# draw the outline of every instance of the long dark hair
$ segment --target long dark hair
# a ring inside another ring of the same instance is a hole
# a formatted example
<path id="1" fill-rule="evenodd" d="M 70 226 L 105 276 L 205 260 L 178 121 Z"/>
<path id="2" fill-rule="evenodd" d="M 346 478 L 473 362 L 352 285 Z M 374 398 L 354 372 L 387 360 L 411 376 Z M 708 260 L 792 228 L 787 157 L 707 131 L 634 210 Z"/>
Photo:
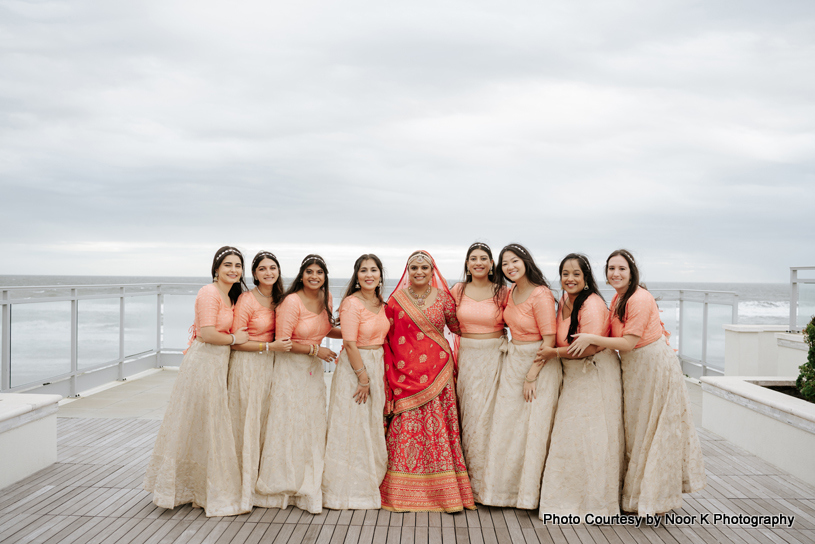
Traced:
<path id="1" fill-rule="evenodd" d="M 640 284 L 640 273 L 631 252 L 625 249 L 619 249 L 612 252 L 607 259 L 604 270 L 607 279 L 608 277 L 608 263 L 610 259 L 618 255 L 623 257 L 628 263 L 630 274 L 630 282 L 626 291 L 620 299 L 614 311 L 621 323 L 624 322 L 627 302 L 639 286 L 645 288 L 645 286 Z"/>
<path id="2" fill-rule="evenodd" d="M 228 297 L 233 305 L 237 302 L 238 298 L 247 287 L 243 277 L 244 259 L 242 253 L 237 248 L 230 246 L 223 246 L 216 251 L 211 268 L 211 274 L 214 283 L 216 280 L 216 274 L 218 269 L 221 265 L 226 257 L 230 255 L 235 255 L 240 259 L 241 267 L 241 276 L 239 281 L 232 285 L 228 293 Z"/>
<path id="3" fill-rule="evenodd" d="M 501 282 L 511 281 L 504 276 L 502 265 L 504 253 L 509 251 L 516 255 L 524 263 L 525 271 L 525 276 L 530 283 L 536 286 L 545 286 L 551 289 L 549 284 L 541 270 L 535 263 L 531 254 L 524 246 L 516 243 L 512 243 L 504 247 L 501 251 L 499 255 L 496 275 Z"/>
<path id="4" fill-rule="evenodd" d="M 327 313 L 330 324 L 334 327 L 335 321 L 333 314 L 333 309 L 329 307 L 329 276 L 327 266 L 322 258 L 316 254 L 309 254 L 303 259 L 296 277 L 285 293 L 283 297 L 296 293 L 304 288 L 303 276 L 306 269 L 311 265 L 316 264 L 323 270 L 325 279 L 323 286 L 322 285 L 324 307 Z"/>
<path id="5" fill-rule="evenodd" d="M 573 335 L 577 332 L 579 312 L 584 302 L 590 295 L 595 294 L 603 298 L 599 290 L 590 265 L 588 259 L 585 255 L 576 253 L 569 253 L 561 262 L 559 266 L 559 274 L 562 278 L 563 267 L 568 260 L 576 260 L 583 275 L 585 283 L 587 288 L 582 290 L 575 299 L 572 310 L 570 324 L 567 336 L 570 345 L 573 340 Z"/>
<path id="6" fill-rule="evenodd" d="M 489 273 L 488 278 L 493 285 L 493 299 L 496 306 L 499 310 L 503 306 L 506 283 L 503 278 L 503 275 L 498 273 L 496 269 L 500 269 L 500 265 L 495 265 L 492 252 L 490 248 L 487 244 L 479 242 L 475 242 L 468 248 L 465 258 L 462 283 L 468 283 L 472 282 L 472 277 L 468 272 L 467 263 L 472 252 L 476 250 L 481 250 L 487 253 L 488 257 L 493 263 L 493 270 Z M 455 303 L 460 304 L 461 300 L 464 295 L 464 290 L 466 286 L 462 284 L 462 288 Z"/>
<path id="7" fill-rule="evenodd" d="M 257 253 L 252 262 L 251 271 L 254 285 L 258 286 L 260 284 L 255 275 L 259 264 L 265 259 L 272 259 L 277 266 L 279 275 L 272 287 L 272 300 L 274 307 L 282 301 L 284 294 L 282 275 L 282 271 L 278 260 L 275 255 L 267 251 L 261 251 Z"/>

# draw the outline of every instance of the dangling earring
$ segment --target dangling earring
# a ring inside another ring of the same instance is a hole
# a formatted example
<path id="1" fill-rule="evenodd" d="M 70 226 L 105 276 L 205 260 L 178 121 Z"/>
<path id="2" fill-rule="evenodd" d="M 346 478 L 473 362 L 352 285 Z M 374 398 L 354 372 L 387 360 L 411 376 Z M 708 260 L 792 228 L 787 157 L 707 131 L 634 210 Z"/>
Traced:
<path id="1" fill-rule="evenodd" d="M 358 289 L 360 288 L 360 286 L 358 282 L 358 280 L 355 284 L 355 288 Z"/>
<path id="2" fill-rule="evenodd" d="M 585 284 L 583 290 L 585 291 L 589 290 L 589 288 L 587 284 Z"/>
<path id="3" fill-rule="evenodd" d="M 379 287 L 382 287 L 383 286 L 383 282 L 381 278 L 379 284 Z"/>
<path id="4" fill-rule="evenodd" d="M 466 274 L 468 281 L 472 279 L 472 275 L 468 267 L 467 272 L 467 274 Z"/>
<path id="5" fill-rule="evenodd" d="M 214 282 L 218 281 L 219 275 L 217 271 L 216 271 L 213 278 L 213 282 Z"/>

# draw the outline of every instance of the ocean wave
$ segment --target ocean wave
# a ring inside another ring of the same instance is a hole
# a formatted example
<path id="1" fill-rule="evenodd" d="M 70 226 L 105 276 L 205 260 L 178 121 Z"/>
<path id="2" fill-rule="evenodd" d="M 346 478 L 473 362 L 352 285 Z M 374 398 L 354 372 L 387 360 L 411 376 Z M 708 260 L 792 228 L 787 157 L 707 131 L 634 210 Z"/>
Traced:
<path id="1" fill-rule="evenodd" d="M 743 301 L 739 302 L 738 311 L 740 317 L 789 317 L 789 301 Z"/>

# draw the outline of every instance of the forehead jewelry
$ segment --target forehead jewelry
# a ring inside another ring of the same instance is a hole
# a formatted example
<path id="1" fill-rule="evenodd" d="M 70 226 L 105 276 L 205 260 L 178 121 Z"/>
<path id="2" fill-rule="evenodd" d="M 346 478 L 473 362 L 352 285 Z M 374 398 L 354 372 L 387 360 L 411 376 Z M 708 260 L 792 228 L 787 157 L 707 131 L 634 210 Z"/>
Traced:
<path id="1" fill-rule="evenodd" d="M 275 261 L 277 261 L 276 256 L 270 252 L 263 251 L 258 253 L 255 257 L 254 262 L 258 263 L 267 257 Z"/>
<path id="2" fill-rule="evenodd" d="M 301 266 L 310 260 L 314 260 L 321 263 L 323 266 L 327 268 L 327 266 L 324 260 L 318 256 L 311 256 L 307 257 L 302 261 Z"/>
<path id="3" fill-rule="evenodd" d="M 474 249 L 479 248 L 477 249 L 482 249 L 488 252 L 490 251 L 490 249 L 487 245 L 482 243 L 477 242 L 472 244 L 468 250 L 468 252 Z"/>
<path id="4" fill-rule="evenodd" d="M 215 261 L 219 260 L 221 257 L 230 253 L 236 253 L 242 259 L 242 255 L 240 251 L 235 248 L 230 248 L 226 249 L 217 255 Z"/>
<path id="5" fill-rule="evenodd" d="M 526 251 L 520 246 L 516 244 L 511 244 L 507 246 L 507 249 L 517 249 L 522 254 L 526 254 Z"/>
<path id="6" fill-rule="evenodd" d="M 410 257 L 407 264 L 409 265 L 414 261 L 422 265 L 426 260 L 430 263 L 432 263 L 430 256 L 423 252 L 418 252 Z"/>

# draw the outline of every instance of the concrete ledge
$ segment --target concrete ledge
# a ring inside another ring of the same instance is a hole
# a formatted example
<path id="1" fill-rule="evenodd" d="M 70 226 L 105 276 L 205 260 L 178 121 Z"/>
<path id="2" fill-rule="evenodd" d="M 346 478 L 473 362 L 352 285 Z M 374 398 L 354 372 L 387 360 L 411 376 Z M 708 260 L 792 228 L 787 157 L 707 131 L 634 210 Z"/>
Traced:
<path id="1" fill-rule="evenodd" d="M 778 347 L 785 347 L 797 350 L 808 351 L 808 346 L 804 340 L 803 334 L 799 334 L 783 332 L 774 334 Z"/>
<path id="2" fill-rule="evenodd" d="M 61 395 L 25 394 L 0 394 L 0 468 L 0 489 L 10 485 L 56 462 L 57 452 L 56 416 Z"/>
<path id="3" fill-rule="evenodd" d="M 812 467 L 811 452 L 815 450 L 815 404 L 763 387 L 767 385 L 783 386 L 794 385 L 795 377 L 735 377 L 701 377 L 703 402 L 702 426 L 782 469 L 815 486 L 815 471 Z"/>
<path id="4" fill-rule="evenodd" d="M 739 332 L 751 332 L 755 333 L 760 332 L 786 332 L 789 328 L 785 325 L 769 325 L 755 324 L 751 325 L 745 324 L 724 324 L 722 326 L 724 330 Z"/>

